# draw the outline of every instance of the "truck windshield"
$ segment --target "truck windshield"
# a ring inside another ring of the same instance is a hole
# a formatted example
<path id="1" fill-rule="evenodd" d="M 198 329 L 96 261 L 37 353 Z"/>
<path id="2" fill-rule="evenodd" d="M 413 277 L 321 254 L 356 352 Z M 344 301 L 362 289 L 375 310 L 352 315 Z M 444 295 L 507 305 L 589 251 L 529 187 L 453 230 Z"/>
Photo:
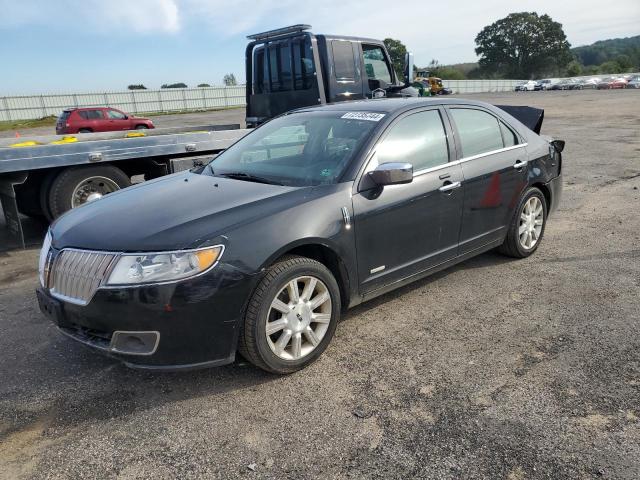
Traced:
<path id="1" fill-rule="evenodd" d="M 309 186 L 336 183 L 352 159 L 384 114 L 367 112 L 302 112 L 277 118 L 267 123 L 246 136 L 234 145 L 214 159 L 204 173 L 215 176 L 227 177 L 242 180 L 293 186 Z"/>

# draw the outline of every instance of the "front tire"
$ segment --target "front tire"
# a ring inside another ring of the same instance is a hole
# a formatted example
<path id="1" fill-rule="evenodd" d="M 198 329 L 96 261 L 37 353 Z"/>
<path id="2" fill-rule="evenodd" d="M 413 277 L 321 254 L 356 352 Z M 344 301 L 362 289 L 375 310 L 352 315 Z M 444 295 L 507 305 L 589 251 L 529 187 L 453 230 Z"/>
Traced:
<path id="1" fill-rule="evenodd" d="M 255 290 L 248 304 L 243 325 L 240 330 L 239 347 L 240 354 L 256 366 L 271 373 L 282 374 L 290 374 L 307 366 L 316 360 L 328 346 L 334 334 L 340 315 L 341 300 L 339 287 L 333 275 L 323 264 L 310 258 L 295 256 L 285 256 L 269 268 Z"/>
<path id="2" fill-rule="evenodd" d="M 149 127 L 146 125 L 140 124 L 135 127 L 136 130 L 147 130 Z"/>
<path id="3" fill-rule="evenodd" d="M 543 193 L 537 187 L 530 187 L 522 196 L 509 226 L 505 240 L 498 250 L 505 255 L 516 258 L 525 258 L 531 255 L 536 251 L 542 240 L 546 224 L 548 207 Z"/>

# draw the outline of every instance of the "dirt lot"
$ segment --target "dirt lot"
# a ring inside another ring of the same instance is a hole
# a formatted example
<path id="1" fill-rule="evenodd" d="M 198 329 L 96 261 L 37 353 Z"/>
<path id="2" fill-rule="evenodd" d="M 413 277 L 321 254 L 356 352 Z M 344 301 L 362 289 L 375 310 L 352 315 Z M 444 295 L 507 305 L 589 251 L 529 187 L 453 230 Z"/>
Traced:
<path id="1" fill-rule="evenodd" d="M 59 335 L 38 313 L 33 293 L 36 282 L 37 250 L 0 254 L 0 478 L 386 478 L 640 479 L 640 115 L 640 95 L 636 91 L 584 92 L 475 95 L 494 103 L 529 104 L 547 109 L 543 132 L 566 140 L 564 202 L 550 221 L 540 250 L 530 259 L 515 261 L 490 253 L 354 309 L 342 322 L 329 349 L 315 365 L 289 377 L 274 377 L 242 363 L 217 369 L 179 374 L 138 373 L 86 350 Z"/>

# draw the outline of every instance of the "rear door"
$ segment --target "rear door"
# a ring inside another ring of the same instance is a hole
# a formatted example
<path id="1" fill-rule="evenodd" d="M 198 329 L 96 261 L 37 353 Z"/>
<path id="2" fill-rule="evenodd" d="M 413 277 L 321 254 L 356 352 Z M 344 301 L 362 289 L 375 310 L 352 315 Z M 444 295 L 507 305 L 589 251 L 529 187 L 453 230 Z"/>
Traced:
<path id="1" fill-rule="evenodd" d="M 463 200 L 462 173 L 459 163 L 450 163 L 455 156 L 449 143 L 450 131 L 442 110 L 437 107 L 403 115 L 390 126 L 376 146 L 365 172 L 371 171 L 379 164 L 391 162 L 408 162 L 414 166 L 414 177 L 411 183 L 358 192 L 353 198 L 354 218 L 360 283 L 362 293 L 367 293 L 424 271 L 454 257 L 457 250 Z"/>
<path id="2" fill-rule="evenodd" d="M 460 254 L 466 253 L 503 239 L 514 209 L 520 195 L 527 184 L 527 160 L 526 145 L 515 132 L 493 113 L 479 107 L 465 106 L 452 106 L 447 108 L 454 130 L 464 178 L 464 203 L 460 239 Z"/>
<path id="3" fill-rule="evenodd" d="M 90 109 L 78 110 L 76 111 L 77 117 L 75 121 L 77 125 L 75 125 L 78 130 L 83 129 L 88 129 L 94 132 L 100 132 L 107 131 L 107 125 L 104 114 L 104 109 L 98 109 Z"/>

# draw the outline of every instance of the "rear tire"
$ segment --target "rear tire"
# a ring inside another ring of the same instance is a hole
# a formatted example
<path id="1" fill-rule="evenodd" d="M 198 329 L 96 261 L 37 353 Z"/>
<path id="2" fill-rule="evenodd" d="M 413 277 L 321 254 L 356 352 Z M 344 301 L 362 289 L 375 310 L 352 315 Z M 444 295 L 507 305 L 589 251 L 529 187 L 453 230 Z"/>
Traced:
<path id="1" fill-rule="evenodd" d="M 129 177 L 120 169 L 111 165 L 101 165 L 99 166 L 75 167 L 66 169 L 57 175 L 51 184 L 48 196 L 49 200 L 48 205 L 52 218 L 56 218 L 71 209 L 83 203 L 82 195 L 92 190 L 100 190 L 102 195 L 130 186 L 131 182 Z M 90 186 L 95 181 L 95 187 Z"/>
<path id="2" fill-rule="evenodd" d="M 505 239 L 503 243 L 498 249 L 502 254 L 516 258 L 525 258 L 533 254 L 541 243 L 546 225 L 548 206 L 545 198 L 542 192 L 536 187 L 530 187 L 522 196 L 515 211 Z"/>
<path id="3" fill-rule="evenodd" d="M 244 323 L 241 327 L 238 348 L 243 357 L 259 368 L 275 374 L 290 374 L 307 366 L 316 360 L 323 352 L 331 341 L 340 317 L 340 292 L 337 282 L 329 270 L 321 263 L 306 257 L 292 256 L 285 256 L 268 268 L 249 301 L 245 315 Z"/>
<path id="4" fill-rule="evenodd" d="M 92 133 L 94 132 L 90 129 L 86 128 L 83 128 L 78 130 L 78 133 Z"/>

